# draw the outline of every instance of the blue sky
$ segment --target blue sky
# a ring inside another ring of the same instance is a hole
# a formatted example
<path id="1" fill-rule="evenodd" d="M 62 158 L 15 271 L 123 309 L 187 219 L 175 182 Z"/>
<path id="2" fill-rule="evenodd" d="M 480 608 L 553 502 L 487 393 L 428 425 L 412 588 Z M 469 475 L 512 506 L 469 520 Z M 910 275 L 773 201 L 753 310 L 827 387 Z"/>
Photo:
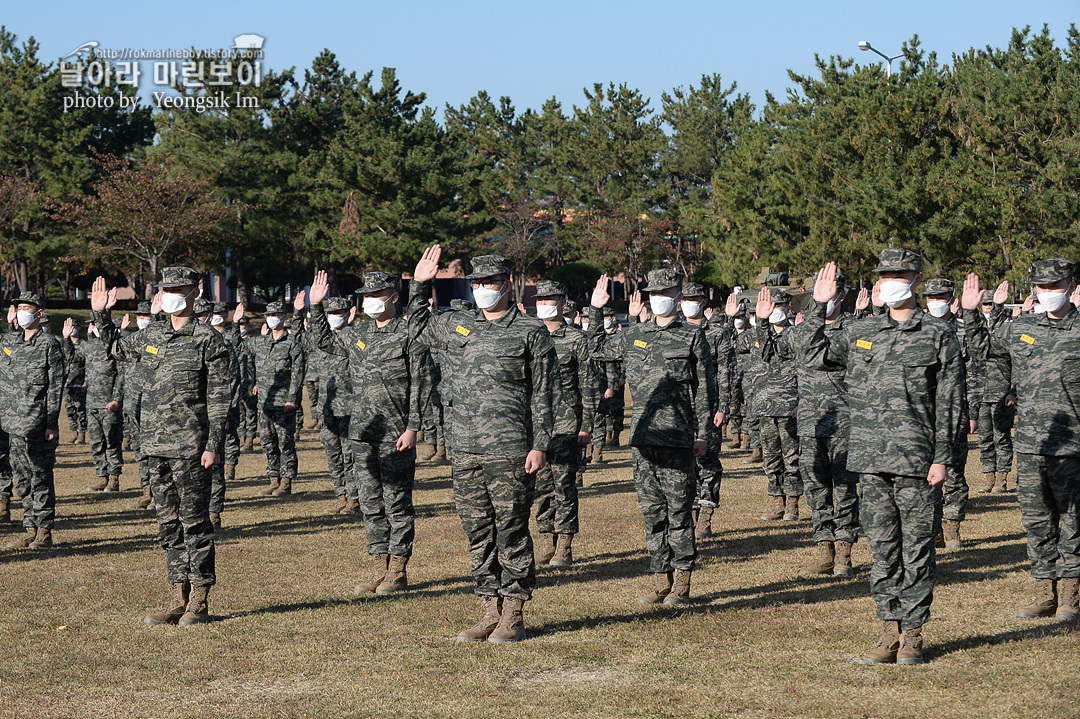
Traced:
<path id="1" fill-rule="evenodd" d="M 299 74 L 324 47 L 334 51 L 345 68 L 361 72 L 396 66 L 401 84 L 409 90 L 426 92 L 431 106 L 460 105 L 482 89 L 494 97 L 509 95 L 518 109 L 537 107 L 554 94 L 568 107 L 583 102 L 582 89 L 596 82 L 624 82 L 641 90 L 658 109 L 662 91 L 698 83 L 703 73 L 720 73 L 726 82 L 734 81 L 760 107 L 767 89 L 782 97 L 790 83 L 786 70 L 812 74 L 814 55 L 855 57 L 861 63 L 880 59 L 856 48 L 864 38 L 889 55 L 899 54 L 901 43 L 918 33 L 925 50 L 936 51 L 942 63 L 971 47 L 1005 46 L 1014 26 L 1048 24 L 1059 44 L 1080 14 L 1080 1 L 881 2 L 615 1 L 488 2 L 470 1 L 325 2 L 309 0 L 302 2 L 219 3 L 9 3 L 0 21 L 23 41 L 32 34 L 41 45 L 41 57 L 51 61 L 90 39 L 108 48 L 188 48 L 229 47 L 235 34 L 256 33 L 265 37 L 266 64 L 275 70 L 295 66 Z"/>

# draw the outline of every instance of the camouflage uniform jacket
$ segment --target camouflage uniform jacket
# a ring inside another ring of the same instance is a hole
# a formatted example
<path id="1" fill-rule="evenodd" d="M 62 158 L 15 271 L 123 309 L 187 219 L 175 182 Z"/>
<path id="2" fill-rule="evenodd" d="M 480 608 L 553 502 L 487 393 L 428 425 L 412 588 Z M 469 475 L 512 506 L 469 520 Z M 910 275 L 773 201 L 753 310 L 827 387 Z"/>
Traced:
<path id="1" fill-rule="evenodd" d="M 601 395 L 597 377 L 588 348 L 586 333 L 574 326 L 562 325 L 549 333 L 556 349 L 560 378 L 560 400 L 555 407 L 555 422 L 553 431 L 555 435 L 575 435 L 580 431 L 591 433 L 598 399 Z"/>
<path id="2" fill-rule="evenodd" d="M 777 334 L 767 321 L 758 320 L 757 326 L 751 331 L 745 332 L 738 336 L 736 345 L 737 351 L 750 355 L 750 360 L 747 364 L 747 368 L 752 374 L 752 394 L 750 400 L 749 416 L 782 417 L 792 417 L 795 413 L 798 405 L 799 393 L 798 377 L 794 358 L 778 357 L 767 363 L 762 360 L 760 333 Z M 793 329 L 790 324 L 779 336 L 785 335 Z"/>
<path id="3" fill-rule="evenodd" d="M 965 421 L 969 418 L 977 418 L 982 397 L 982 385 L 985 363 L 970 351 L 968 337 L 970 333 L 966 325 L 970 324 L 960 317 L 954 316 L 947 321 L 954 327 L 966 373 L 966 388 Z M 981 324 L 976 320 L 975 325 Z"/>
<path id="4" fill-rule="evenodd" d="M 830 336 L 825 330 L 825 305 L 818 302 L 814 312 L 805 322 L 813 332 L 805 349 L 804 360 L 812 368 L 830 370 L 846 368 L 846 397 L 850 418 L 847 468 L 852 472 L 925 477 L 932 463 L 952 466 L 964 408 L 965 373 L 955 333 L 949 324 L 916 308 L 909 319 L 899 324 L 888 313 L 845 323 L 846 327 Z"/>
<path id="5" fill-rule="evenodd" d="M 336 333 L 330 328 L 322 304 L 310 307 L 310 331 L 315 347 L 339 357 L 345 357 L 350 375 L 351 401 L 347 414 L 350 418 L 350 437 L 369 442 L 394 442 L 407 430 L 417 431 L 421 430 L 421 375 L 417 353 L 419 346 L 411 335 L 408 323 L 398 316 L 381 328 L 373 321 L 356 322 Z"/>
<path id="6" fill-rule="evenodd" d="M 846 369 L 837 365 L 826 369 L 811 367 L 807 361 L 810 340 L 818 328 L 803 321 L 800 325 L 790 327 L 780 335 L 759 326 L 755 330 L 761 358 L 767 363 L 785 360 L 794 361 L 798 379 L 798 398 L 797 429 L 799 437 L 847 437 L 849 430 L 849 418 L 845 395 L 846 391 L 845 379 Z M 825 325 L 825 335 L 830 340 L 854 320 L 850 315 L 841 313 L 834 322 Z M 812 307 L 807 309 L 807 313 L 812 312 Z"/>
<path id="7" fill-rule="evenodd" d="M 223 339 L 218 332 L 190 317 L 179 329 L 174 329 L 171 320 L 151 323 L 148 327 L 124 338 L 111 322 L 108 310 L 91 314 L 101 333 L 101 338 L 110 355 L 124 361 L 145 363 L 147 371 L 140 407 L 141 451 L 147 456 L 169 458 L 198 458 L 203 451 L 221 454 L 224 428 L 228 416 L 230 396 L 229 354 Z"/>
<path id="8" fill-rule="evenodd" d="M 631 324 L 621 335 L 621 356 L 633 403 L 629 444 L 633 446 L 658 446 L 690 449 L 696 439 L 705 439 L 714 414 L 715 398 L 715 366 L 704 332 L 699 328 L 676 318 L 663 328 L 654 322 Z M 594 352 L 603 352 L 608 335 L 601 332 L 594 334 Z M 591 323 L 602 327 L 602 310 L 591 307 Z"/>
<path id="9" fill-rule="evenodd" d="M 514 305 L 500 318 L 488 321 L 482 311 L 462 311 L 433 315 L 427 305 L 431 283 L 410 283 L 409 323 L 416 328 L 417 338 L 435 350 L 444 350 L 448 360 L 443 369 L 443 384 L 449 388 L 453 403 L 450 442 L 454 452 L 522 458 L 530 451 L 547 451 L 554 431 L 555 409 L 559 401 L 559 366 L 555 346 L 543 323 L 522 313 Z"/>
<path id="10" fill-rule="evenodd" d="M 729 413 L 733 367 L 735 355 L 731 333 L 721 322 L 715 322 L 703 317 L 701 326 L 709 345 L 715 368 L 715 375 L 716 389 L 714 393 L 716 400 L 715 412 Z"/>
<path id="11" fill-rule="evenodd" d="M 311 327 L 312 313 L 309 309 L 309 327 L 297 329 L 297 337 L 307 353 L 308 364 L 318 364 L 319 404 L 327 414 L 334 417 L 348 417 L 352 410 L 352 390 L 348 355 L 333 354 L 318 347 L 316 335 Z M 322 314 L 325 320 L 325 307 Z"/>
<path id="12" fill-rule="evenodd" d="M 1048 456 L 1080 456 L 1080 313 L 1070 306 L 1068 313 L 1061 320 L 1055 320 L 1044 314 L 1027 314 L 1002 325 L 991 335 L 983 325 L 972 340 L 972 349 L 978 356 L 987 358 L 994 370 L 995 383 L 986 389 L 999 397 L 1007 393 L 1010 387 L 1015 387 L 1017 414 L 1014 444 L 1015 452 Z M 965 319 L 975 312 L 965 310 Z"/>
<path id="13" fill-rule="evenodd" d="M 87 387 L 86 405 L 89 410 L 103 409 L 111 402 L 123 402 L 125 398 L 125 380 L 127 373 L 121 363 L 109 356 L 103 343 L 99 338 L 91 336 L 76 343 L 67 338 L 62 339 L 61 345 L 66 364 L 72 364 L 80 360 L 85 368 L 85 383 Z"/>
<path id="14" fill-rule="evenodd" d="M 3 405 L 0 409 L 0 424 L 7 433 L 18 436 L 27 436 L 48 430 L 58 430 L 61 399 L 64 389 L 65 365 L 60 344 L 54 336 L 43 332 L 39 329 L 28 340 L 24 340 L 24 330 L 7 332 L 0 336 L 3 351 L 0 355 L 0 395 L 3 399 Z"/>
<path id="15" fill-rule="evenodd" d="M 86 379 L 85 361 L 81 355 L 76 355 L 70 358 L 65 357 L 65 387 L 72 388 L 79 388 L 87 384 Z"/>
<path id="16" fill-rule="evenodd" d="M 276 340 L 271 332 L 265 335 L 249 335 L 237 345 L 238 352 L 252 356 L 255 370 L 254 385 L 258 387 L 258 401 L 263 410 L 282 410 L 287 402 L 299 407 L 301 402 L 301 395 L 305 372 L 304 353 L 298 341 L 291 335 L 284 333 Z"/>
<path id="17" fill-rule="evenodd" d="M 622 384 L 625 379 L 622 360 L 622 339 L 623 333 L 621 329 L 610 331 L 604 330 L 602 323 L 597 330 L 591 329 L 595 326 L 590 320 L 589 347 L 594 348 L 598 345 L 592 335 L 598 332 L 604 332 L 606 336 L 599 351 L 591 353 L 596 369 L 601 397 L 606 389 L 611 389 L 617 394 L 622 391 Z"/>

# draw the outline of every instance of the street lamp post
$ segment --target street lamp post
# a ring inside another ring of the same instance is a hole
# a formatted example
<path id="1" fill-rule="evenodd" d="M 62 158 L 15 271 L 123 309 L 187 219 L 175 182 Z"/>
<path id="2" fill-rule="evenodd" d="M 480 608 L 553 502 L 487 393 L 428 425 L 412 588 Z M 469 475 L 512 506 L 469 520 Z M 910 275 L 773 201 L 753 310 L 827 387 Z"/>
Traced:
<path id="1" fill-rule="evenodd" d="M 860 41 L 858 44 L 859 49 L 863 51 L 871 51 L 877 54 L 886 60 L 887 64 L 887 78 L 891 78 L 891 62 L 896 59 L 903 57 L 903 53 L 891 57 L 886 55 L 875 48 L 868 41 Z"/>

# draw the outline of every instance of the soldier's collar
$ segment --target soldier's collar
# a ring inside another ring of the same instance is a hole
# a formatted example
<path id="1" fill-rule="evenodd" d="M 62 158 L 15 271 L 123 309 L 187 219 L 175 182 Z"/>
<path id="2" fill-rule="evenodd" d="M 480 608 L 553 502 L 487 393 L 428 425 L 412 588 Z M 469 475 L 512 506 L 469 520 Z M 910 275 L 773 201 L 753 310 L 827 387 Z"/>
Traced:
<path id="1" fill-rule="evenodd" d="M 173 327 L 171 320 L 166 320 L 166 334 L 182 336 L 190 336 L 194 334 L 195 328 L 199 321 L 192 314 L 183 325 L 177 329 Z"/>
<path id="2" fill-rule="evenodd" d="M 683 322 L 676 316 L 672 321 L 662 328 L 656 321 L 656 318 L 651 319 L 649 322 L 645 323 L 647 327 L 646 331 L 653 332 L 661 332 L 670 329 L 683 326 Z"/>
<path id="3" fill-rule="evenodd" d="M 894 328 L 900 331 L 908 331 L 920 328 L 924 313 L 918 304 L 912 314 L 907 320 L 900 322 L 893 320 L 891 313 L 887 311 L 882 315 L 883 319 L 880 326 L 885 329 Z"/>
<path id="4" fill-rule="evenodd" d="M 400 324 L 400 322 L 403 318 L 399 313 L 383 326 L 379 328 L 378 324 L 373 321 L 374 332 L 392 332 L 396 331 Z"/>
<path id="5" fill-rule="evenodd" d="M 1070 308 L 1065 317 L 1058 320 L 1054 320 L 1045 313 L 1039 315 L 1038 324 L 1054 329 L 1070 329 L 1078 313 L 1077 309 L 1069 303 Z"/>

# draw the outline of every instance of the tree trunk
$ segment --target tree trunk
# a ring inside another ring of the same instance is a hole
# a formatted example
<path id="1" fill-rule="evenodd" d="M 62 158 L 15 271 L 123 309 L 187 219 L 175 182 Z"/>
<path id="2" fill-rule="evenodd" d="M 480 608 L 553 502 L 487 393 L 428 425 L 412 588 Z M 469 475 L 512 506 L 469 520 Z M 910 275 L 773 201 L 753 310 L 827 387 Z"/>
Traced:
<path id="1" fill-rule="evenodd" d="M 25 260 L 17 259 L 14 262 L 14 271 L 17 284 L 20 292 L 29 290 L 28 284 L 29 280 L 28 273 L 28 266 Z"/>
<path id="2" fill-rule="evenodd" d="M 151 296 L 155 295 L 158 288 L 158 283 L 160 279 L 158 275 L 158 268 L 160 261 L 160 255 L 151 253 L 149 256 L 149 264 L 151 288 Z"/>
<path id="3" fill-rule="evenodd" d="M 242 248 L 233 246 L 232 251 L 232 256 L 236 281 L 236 290 L 237 302 L 250 306 L 251 302 L 245 269 L 244 252 Z"/>

